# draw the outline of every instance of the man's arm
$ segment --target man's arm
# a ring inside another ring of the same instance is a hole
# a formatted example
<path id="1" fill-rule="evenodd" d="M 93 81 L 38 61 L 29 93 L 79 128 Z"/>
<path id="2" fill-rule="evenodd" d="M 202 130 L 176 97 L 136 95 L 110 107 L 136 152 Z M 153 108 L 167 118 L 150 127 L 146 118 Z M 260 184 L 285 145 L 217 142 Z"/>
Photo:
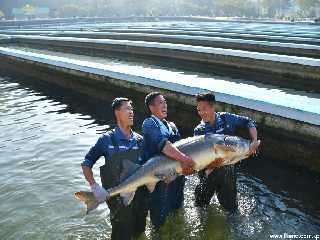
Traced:
<path id="1" fill-rule="evenodd" d="M 252 141 L 250 145 L 250 149 L 249 154 L 255 156 L 258 154 L 258 148 L 260 144 L 260 142 L 258 142 L 258 139 L 257 134 L 258 136 L 257 129 L 254 127 L 250 128 L 249 129 L 249 133 Z"/>
<path id="2" fill-rule="evenodd" d="M 248 128 L 250 137 L 251 137 L 250 151 L 250 155 L 257 155 L 258 147 L 259 146 L 258 141 L 258 134 L 255 121 L 251 119 L 248 117 L 238 115 L 229 113 L 225 113 L 226 119 L 233 123 L 235 126 L 243 128 Z"/>
<path id="3" fill-rule="evenodd" d="M 93 172 L 91 168 L 87 166 L 83 166 L 82 164 L 82 170 L 85 177 L 85 178 L 89 184 L 91 186 L 96 183 L 95 178 L 94 180 Z"/>
<path id="4" fill-rule="evenodd" d="M 188 156 L 183 153 L 177 148 L 169 141 L 167 141 L 163 149 L 162 148 L 162 153 L 163 153 L 167 156 L 177 161 L 181 164 L 182 169 L 182 173 L 185 175 L 189 175 L 193 173 L 194 172 L 193 168 L 195 164 L 191 157 Z"/>
<path id="5" fill-rule="evenodd" d="M 100 137 L 94 146 L 90 149 L 88 153 L 86 154 L 85 159 L 81 164 L 82 170 L 85 177 L 85 178 L 91 187 L 96 182 L 94 178 L 92 168 L 93 166 L 100 157 L 103 156 L 103 139 L 104 138 Z"/>
<path id="6" fill-rule="evenodd" d="M 194 128 L 194 136 L 204 135 L 205 134 L 204 127 L 202 124 L 200 124 Z"/>
<path id="7" fill-rule="evenodd" d="M 106 140 L 105 138 L 101 137 L 100 137 L 95 145 L 91 148 L 87 154 L 86 153 L 85 159 L 81 164 L 83 173 L 86 179 L 90 186 L 91 190 L 93 193 L 95 197 L 98 202 L 104 202 L 106 198 L 107 194 L 106 190 L 97 183 L 96 182 L 94 178 L 92 168 L 95 163 L 100 157 L 104 155 L 104 152 L 103 147 L 106 145 L 104 141 Z"/>
<path id="8" fill-rule="evenodd" d="M 249 128 L 249 133 L 252 141 L 257 141 L 258 139 L 257 135 L 258 135 L 256 127 L 251 127 L 253 128 Z"/>
<path id="9" fill-rule="evenodd" d="M 167 156 L 181 163 L 183 170 L 183 174 L 186 175 L 191 174 L 191 169 L 194 165 L 194 163 L 192 159 L 188 156 L 184 154 L 171 143 L 166 136 L 163 135 L 158 127 L 155 122 L 151 119 L 146 119 L 143 124 L 142 128 L 144 136 L 145 141 L 149 141 L 156 145 L 157 147 L 158 152 L 162 152 L 163 153 Z"/>

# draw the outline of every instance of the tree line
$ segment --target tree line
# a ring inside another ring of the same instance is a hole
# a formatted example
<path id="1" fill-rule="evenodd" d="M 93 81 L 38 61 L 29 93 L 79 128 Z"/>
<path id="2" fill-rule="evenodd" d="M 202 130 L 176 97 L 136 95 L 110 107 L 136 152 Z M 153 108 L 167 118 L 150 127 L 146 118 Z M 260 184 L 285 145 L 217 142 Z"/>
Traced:
<path id="1" fill-rule="evenodd" d="M 22 8 L 24 4 L 30 4 L 36 6 L 47 6 L 52 10 L 54 17 L 92 17 L 96 16 L 100 17 L 115 16 L 191 16 L 228 17 L 266 18 L 275 18 L 280 19 L 289 18 L 315 18 L 320 17 L 320 0 L 71 0 L 67 1 L 61 0 L 52 1 L 46 0 L 31 0 L 27 1 L 7 0 L 3 0 L 0 4 L 0 19 L 2 14 L 9 17 L 11 7 L 18 7 Z"/>

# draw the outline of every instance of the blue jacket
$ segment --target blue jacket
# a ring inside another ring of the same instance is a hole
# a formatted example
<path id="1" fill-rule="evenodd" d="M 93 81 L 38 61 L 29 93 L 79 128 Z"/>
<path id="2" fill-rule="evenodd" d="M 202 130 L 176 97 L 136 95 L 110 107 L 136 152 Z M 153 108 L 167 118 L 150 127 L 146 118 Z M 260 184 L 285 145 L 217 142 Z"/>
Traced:
<path id="1" fill-rule="evenodd" d="M 208 133 L 225 134 L 230 135 L 234 135 L 235 132 L 237 128 L 252 128 L 256 127 L 256 125 L 255 121 L 247 117 L 237 115 L 226 112 L 216 112 L 215 115 L 215 124 L 213 125 L 207 122 L 203 122 L 203 120 L 194 130 L 194 135 L 202 135 Z"/>
<path id="2" fill-rule="evenodd" d="M 150 118 L 145 119 L 142 125 L 142 130 L 145 143 L 144 153 L 143 157 L 146 161 L 152 157 L 157 154 L 161 153 L 163 148 L 164 148 L 166 141 L 174 142 L 180 140 L 180 135 L 176 126 L 173 122 L 166 122 L 170 127 L 172 129 L 172 133 L 170 136 L 170 134 L 167 130 L 167 132 L 162 131 L 161 127 L 157 121 L 157 119 L 153 117 L 148 117 Z"/>
<path id="3" fill-rule="evenodd" d="M 150 211 L 150 218 L 153 225 L 157 228 L 161 226 L 165 221 L 167 216 L 173 211 L 180 208 L 183 204 L 184 195 L 183 194 L 185 180 L 185 176 L 179 176 L 173 181 L 168 184 L 162 181 L 158 182 L 156 186 L 154 191 L 150 194 L 150 203 L 149 207 Z M 144 155 L 144 159 L 147 160 L 157 154 L 161 153 L 165 145 L 166 141 L 173 143 L 180 139 L 180 135 L 177 128 L 174 123 L 165 121 L 161 121 L 153 116 L 146 119 L 143 123 L 142 129 L 145 142 Z"/>
<path id="4" fill-rule="evenodd" d="M 93 166 L 101 156 L 105 156 L 104 157 L 107 162 L 115 152 L 114 146 L 112 142 L 110 134 L 107 132 L 101 136 L 93 147 L 89 151 L 86 155 L 84 160 L 81 165 L 86 166 L 92 168 Z M 132 131 L 129 139 L 125 136 L 119 127 L 114 128 L 114 138 L 117 142 L 119 146 L 119 151 L 125 151 L 131 149 L 138 149 L 144 147 L 144 141 L 141 135 L 137 134 L 136 132 Z"/>

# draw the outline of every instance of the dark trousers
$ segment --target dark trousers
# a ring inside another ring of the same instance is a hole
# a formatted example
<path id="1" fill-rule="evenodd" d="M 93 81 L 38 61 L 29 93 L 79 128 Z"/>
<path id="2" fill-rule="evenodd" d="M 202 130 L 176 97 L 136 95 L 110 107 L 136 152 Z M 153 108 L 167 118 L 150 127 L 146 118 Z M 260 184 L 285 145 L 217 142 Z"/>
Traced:
<path id="1" fill-rule="evenodd" d="M 112 228 L 112 232 L 111 239 L 114 240 L 129 240 L 137 238 L 145 231 L 146 223 L 146 219 L 148 211 L 148 190 L 144 187 L 142 187 L 137 189 L 135 196 L 132 202 L 128 206 L 124 206 L 121 201 L 115 199 L 111 204 L 109 201 L 108 205 L 110 209 L 110 215 Z"/>
<path id="2" fill-rule="evenodd" d="M 153 226 L 157 229 L 163 225 L 168 215 L 175 210 L 179 209 L 183 205 L 184 195 L 185 176 L 179 176 L 178 178 L 168 184 L 167 184 L 162 181 L 158 182 L 154 190 L 151 194 L 150 199 L 150 216 Z"/>
<path id="3" fill-rule="evenodd" d="M 237 191 L 236 186 L 236 182 L 235 165 L 228 165 L 219 168 L 215 170 L 207 177 L 204 171 L 199 172 L 200 183 L 195 190 L 196 206 L 203 207 L 209 204 L 211 199 L 216 191 L 220 205 L 221 204 L 227 211 L 234 212 L 237 208 L 237 201 L 236 197 Z"/>

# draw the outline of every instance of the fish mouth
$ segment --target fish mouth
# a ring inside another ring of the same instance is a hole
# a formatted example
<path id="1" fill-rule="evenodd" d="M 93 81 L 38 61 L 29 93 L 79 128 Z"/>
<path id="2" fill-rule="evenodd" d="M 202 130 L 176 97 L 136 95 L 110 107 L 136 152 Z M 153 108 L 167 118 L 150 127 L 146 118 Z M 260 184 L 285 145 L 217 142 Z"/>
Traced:
<path id="1" fill-rule="evenodd" d="M 82 201 L 82 197 L 81 192 L 78 192 L 74 193 L 75 198 L 79 199 L 78 200 Z"/>
<path id="2" fill-rule="evenodd" d="M 80 201 L 82 202 L 86 202 L 88 200 L 86 198 L 81 191 L 79 192 L 74 193 L 75 198 Z"/>

